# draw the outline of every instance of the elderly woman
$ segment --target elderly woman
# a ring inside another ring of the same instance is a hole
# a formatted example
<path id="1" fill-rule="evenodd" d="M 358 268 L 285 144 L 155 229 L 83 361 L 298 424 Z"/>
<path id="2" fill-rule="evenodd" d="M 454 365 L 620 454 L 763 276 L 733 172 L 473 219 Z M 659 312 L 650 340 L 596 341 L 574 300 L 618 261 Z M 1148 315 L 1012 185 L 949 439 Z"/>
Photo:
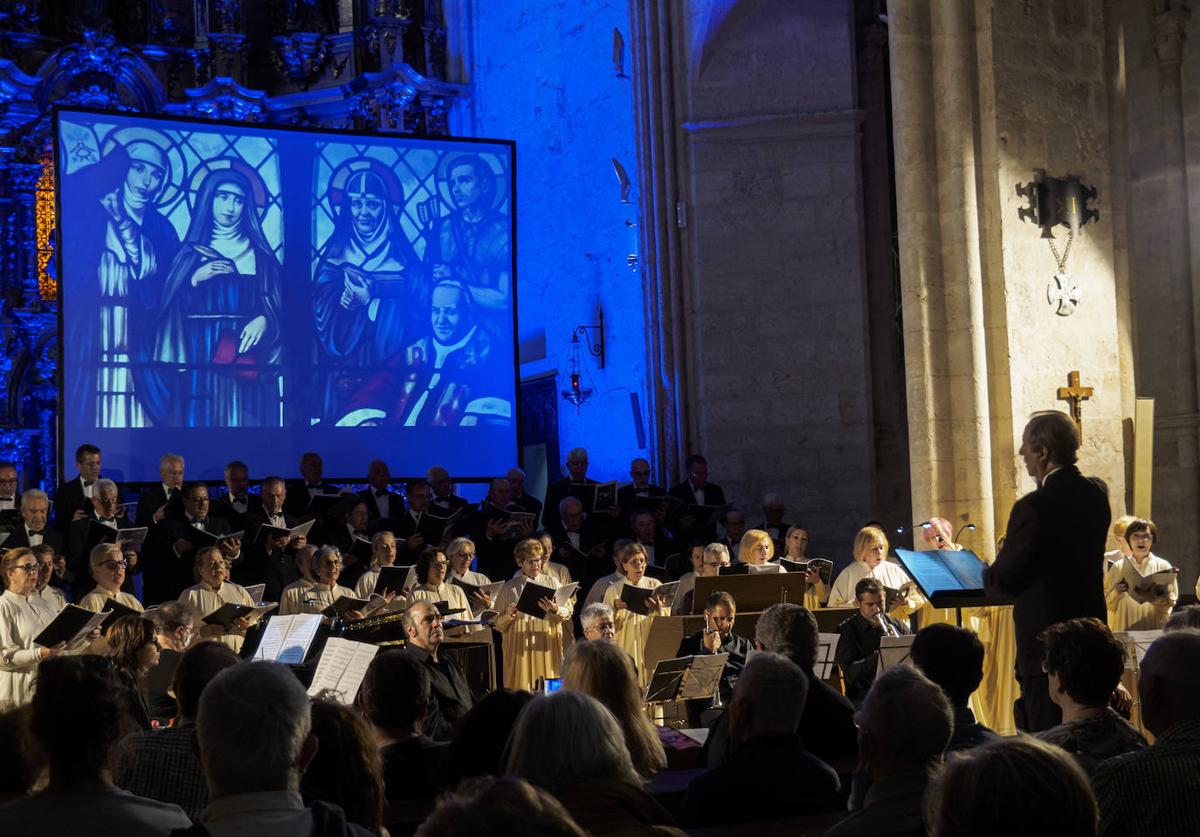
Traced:
<path id="1" fill-rule="evenodd" d="M 140 601 L 130 593 L 122 591 L 121 587 L 124 582 L 129 564 L 120 547 L 115 544 L 99 544 L 91 550 L 89 561 L 91 574 L 97 586 L 78 603 L 81 607 L 99 613 L 108 609 L 108 601 L 113 600 L 140 613 L 144 610 Z"/>
<path id="2" fill-rule="evenodd" d="M 771 560 L 774 552 L 774 544 L 770 536 L 766 531 L 759 529 L 750 529 L 745 532 L 739 544 L 738 556 L 739 562 L 745 565 L 749 574 L 772 574 L 786 572 L 782 566 Z"/>
<path id="3" fill-rule="evenodd" d="M 812 568 L 806 574 L 806 590 L 804 600 L 804 606 L 810 610 L 814 610 L 820 607 L 830 598 L 830 587 L 825 582 L 816 568 Z M 788 528 L 784 540 L 786 553 L 785 558 L 794 561 L 806 561 L 810 560 L 806 553 L 809 537 L 807 529 L 801 525 L 793 525 Z"/>
<path id="4" fill-rule="evenodd" d="M 426 547 L 419 556 L 414 569 L 416 574 L 417 585 L 409 592 L 406 607 L 423 600 L 432 603 L 445 602 L 448 610 L 461 610 L 462 613 L 454 614 L 454 618 L 469 621 L 474 619 L 471 607 L 462 588 L 447 581 L 449 562 L 443 552 L 438 547 Z M 465 636 L 473 630 L 468 625 L 446 629 L 446 637 Z"/>
<path id="5" fill-rule="evenodd" d="M 886 560 L 889 544 L 883 530 L 875 526 L 866 526 L 857 533 L 854 543 L 854 562 L 844 569 L 835 579 L 828 603 L 828 607 L 852 607 L 856 600 L 854 589 L 860 580 L 869 577 L 879 580 L 882 585 L 903 592 L 907 584 L 907 593 L 897 601 L 887 601 L 887 611 L 894 619 L 905 620 L 912 613 L 926 604 L 925 598 L 917 591 L 903 568 Z"/>
<path id="6" fill-rule="evenodd" d="M 644 686 L 649 680 L 650 673 L 644 663 L 644 648 L 654 617 L 658 615 L 670 615 L 669 603 L 652 595 L 647 601 L 648 614 L 644 615 L 630 610 L 627 603 L 621 598 L 626 585 L 646 589 L 654 589 L 661 586 L 661 582 L 645 575 L 648 559 L 647 553 L 640 543 L 630 542 L 620 548 L 618 555 L 625 577 L 611 583 L 602 600 L 613 608 L 615 619 L 615 643 L 629 654 Z"/>
<path id="7" fill-rule="evenodd" d="M 141 616 L 126 615 L 115 620 L 106 634 L 108 654 L 125 689 L 125 695 L 131 716 L 143 730 L 151 727 L 149 711 L 142 691 L 145 674 L 158 663 L 160 650 L 153 623 Z"/>
<path id="8" fill-rule="evenodd" d="M 314 580 L 313 585 L 306 587 L 291 585 L 285 589 L 281 599 L 279 610 L 279 615 L 302 614 L 319 614 L 343 596 L 354 597 L 354 591 L 337 583 L 342 567 L 342 557 L 337 547 L 325 546 L 312 552 L 309 561 L 309 570 Z"/>
<path id="9" fill-rule="evenodd" d="M 615 637 L 615 620 L 613 608 L 602 602 L 595 602 L 585 606 L 580 614 L 580 622 L 584 639 L 592 641 L 599 640 L 613 641 Z"/>
<path id="10" fill-rule="evenodd" d="M 3 577 L 5 590 L 0 597 L 0 710 L 28 703 L 32 695 L 32 685 L 38 662 L 65 649 L 63 644 L 50 648 L 35 646 L 33 641 L 58 613 L 45 604 L 35 593 L 38 565 L 31 548 L 15 548 L 6 552 L 0 562 L 0 573 Z"/>
<path id="11" fill-rule="evenodd" d="M 513 553 L 518 570 L 497 594 L 495 608 L 499 613 L 494 626 L 502 635 L 503 661 L 503 681 L 506 688 L 532 690 L 539 679 L 559 677 L 564 649 L 564 626 L 569 626 L 573 609 L 571 602 L 559 607 L 551 596 L 542 597 L 538 603 L 545 615 L 540 618 L 518 611 L 517 605 L 526 584 L 530 582 L 552 588 L 557 586 L 557 579 L 544 575 L 542 570 L 545 559 L 545 553 L 541 542 L 533 537 L 518 543 Z"/>
<path id="12" fill-rule="evenodd" d="M 194 633 L 204 639 L 212 639 L 222 642 L 236 652 L 240 652 L 246 632 L 252 623 L 246 616 L 235 619 L 228 630 L 220 624 L 206 624 L 203 620 L 228 603 L 251 606 L 255 604 L 248 592 L 238 584 L 229 581 L 229 567 L 219 549 L 215 547 L 206 547 L 196 551 L 194 569 L 201 582 L 186 589 L 179 597 L 179 601 L 187 603 L 196 611 L 193 625 Z"/>
<path id="13" fill-rule="evenodd" d="M 389 531 L 381 531 L 372 538 L 372 554 L 370 567 L 359 579 L 355 586 L 355 594 L 358 598 L 365 599 L 370 597 L 374 590 L 380 576 L 382 567 L 394 565 L 397 555 L 397 542 L 394 534 Z M 403 585 L 407 588 L 411 585 L 407 582 Z M 398 594 L 404 592 L 397 590 Z"/>
<path id="14" fill-rule="evenodd" d="M 1170 563 L 1152 553 L 1151 549 L 1157 538 L 1157 526 L 1149 519 L 1136 519 L 1126 528 L 1124 536 L 1130 547 L 1131 554 L 1116 561 L 1105 574 L 1104 585 L 1108 615 L 1108 625 L 1114 631 L 1155 630 L 1162 629 L 1179 596 L 1177 577 L 1173 575 L 1168 583 L 1155 590 L 1150 601 L 1140 603 L 1131 597 L 1127 579 L 1130 575 L 1127 563 L 1136 571 L 1132 574 L 1135 579 L 1174 569 Z"/>

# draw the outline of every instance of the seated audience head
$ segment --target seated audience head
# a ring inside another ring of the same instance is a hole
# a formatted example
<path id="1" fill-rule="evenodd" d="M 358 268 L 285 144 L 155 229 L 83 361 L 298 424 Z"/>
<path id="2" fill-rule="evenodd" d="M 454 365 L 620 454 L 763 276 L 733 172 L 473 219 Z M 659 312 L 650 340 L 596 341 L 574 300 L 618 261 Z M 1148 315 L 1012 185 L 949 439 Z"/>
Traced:
<path id="1" fill-rule="evenodd" d="M 708 464 L 706 459 L 702 455 L 696 454 L 691 454 L 685 460 L 684 467 L 687 473 L 688 481 L 697 488 L 703 488 L 707 485 L 708 477 Z"/>
<path id="2" fill-rule="evenodd" d="M 770 561 L 774 553 L 773 541 L 766 531 L 759 529 L 750 529 L 745 532 L 741 539 L 738 554 L 739 561 L 746 564 L 755 565 L 762 565 Z"/>
<path id="3" fill-rule="evenodd" d="M 1107 706 L 1122 676 L 1126 655 L 1125 649 L 1104 622 L 1090 617 L 1073 619 L 1051 625 L 1042 635 L 1045 652 L 1043 669 L 1048 676 L 1050 697 L 1055 704 L 1061 707 L 1073 704 L 1085 708 Z"/>
<path id="4" fill-rule="evenodd" d="M 915 668 L 905 665 L 895 665 L 878 676 L 867 695 L 857 718 L 859 729 L 859 751 L 862 764 L 874 779 L 901 772 L 922 769 L 932 773 L 940 762 L 953 730 L 953 710 L 942 689 Z"/>
<path id="5" fill-rule="evenodd" d="M 934 623 L 920 630 L 914 637 L 911 650 L 911 662 L 943 690 L 954 706 L 965 707 L 982 680 L 985 649 L 974 631 L 944 623 Z"/>
<path id="6" fill-rule="evenodd" d="M 310 451 L 302 454 L 299 463 L 299 470 L 306 484 L 311 485 L 316 485 L 321 482 L 323 475 L 323 461 L 321 456 L 317 452 Z"/>
<path id="7" fill-rule="evenodd" d="M 450 563 L 450 567 L 456 575 L 462 576 L 469 571 L 476 556 L 476 546 L 470 538 L 464 537 L 456 537 L 450 541 L 446 549 L 446 556 Z"/>
<path id="8" fill-rule="evenodd" d="M 377 567 L 394 565 L 397 553 L 397 542 L 394 534 L 389 531 L 380 531 L 372 539 L 372 565 Z"/>
<path id="9" fill-rule="evenodd" d="M 36 684 L 31 704 L 32 719 L 30 730 L 49 763 L 51 785 L 77 787 L 99 783 L 101 774 L 109 765 L 109 754 L 114 744 L 134 728 L 127 711 L 126 690 L 109 660 L 93 655 L 52 655 L 38 664 Z"/>
<path id="10" fill-rule="evenodd" d="M 0 712 L 0 805 L 25 796 L 32 791 L 46 765 L 44 756 L 33 737 L 31 730 L 32 709 L 28 704 Z"/>
<path id="11" fill-rule="evenodd" d="M 153 623 L 139 615 L 125 615 L 114 620 L 105 633 L 108 649 L 108 654 L 117 670 L 135 678 L 140 676 L 158 663 L 160 649 Z"/>
<path id="12" fill-rule="evenodd" d="M 725 535 L 730 544 L 739 543 L 742 539 L 746 532 L 746 526 L 744 514 L 739 510 L 735 508 L 727 511 L 723 516 L 721 520 Z"/>
<path id="13" fill-rule="evenodd" d="M 1200 629 L 1200 605 L 1187 605 L 1169 616 L 1163 628 L 1164 632 L 1170 632 L 1189 629 Z"/>
<path id="14" fill-rule="evenodd" d="M 1025 427 L 1019 452 L 1025 461 L 1026 468 L 1031 477 L 1039 482 L 1054 466 L 1068 466 L 1075 463 L 1080 442 L 1079 433 L 1075 424 L 1066 414 L 1059 411 L 1045 411 L 1033 414 Z"/>
<path id="15" fill-rule="evenodd" d="M 888 539 L 881 527 L 869 525 L 860 529 L 855 538 L 853 548 L 855 560 L 865 564 L 871 568 L 876 567 L 886 559 L 889 547 Z"/>
<path id="16" fill-rule="evenodd" d="M 1097 832 L 1098 813 L 1096 802 L 1086 775 L 1075 759 L 1059 748 L 1029 736 L 1020 736 L 995 741 L 959 754 L 949 760 L 926 794 L 926 820 L 931 837 L 1001 837 L 1006 835 L 1043 834 L 1064 837 L 1094 837 Z"/>
<path id="17" fill-rule="evenodd" d="M 519 542 L 514 549 L 514 557 L 517 565 L 522 573 L 530 579 L 536 579 L 541 575 L 546 558 L 546 553 L 540 540 L 535 538 L 528 538 Z"/>
<path id="18" fill-rule="evenodd" d="M 405 490 L 406 500 L 412 512 L 422 513 L 429 510 L 431 499 L 431 488 L 428 482 L 422 479 L 406 481 Z"/>
<path id="19" fill-rule="evenodd" d="M 636 786 L 640 783 L 619 725 L 610 711 L 594 698 L 577 691 L 564 690 L 548 695 L 535 697 L 523 710 L 514 731 L 507 763 L 507 772 L 520 777 L 552 793 L 556 793 L 570 787 L 595 781 L 622 781 Z M 579 730 L 588 730 L 590 734 L 580 735 Z"/>
<path id="20" fill-rule="evenodd" d="M 230 462 L 225 466 L 223 474 L 224 482 L 230 495 L 239 498 L 246 498 L 249 486 L 249 472 L 248 467 L 244 462 L 236 460 Z"/>
<path id="21" fill-rule="evenodd" d="M 457 789 L 440 796 L 434 810 L 415 832 L 417 837 L 506 837 L 519 833 L 524 837 L 586 837 L 587 832 L 577 825 L 568 812 L 554 796 L 520 778 L 488 776 L 462 783 Z"/>
<path id="22" fill-rule="evenodd" d="M 621 570 L 630 583 L 637 584 L 644 576 L 649 562 L 646 548 L 640 543 L 630 540 L 618 554 Z"/>
<path id="23" fill-rule="evenodd" d="M 736 744 L 761 736 L 794 734 L 800 722 L 809 688 L 809 682 L 801 667 L 780 654 L 765 652 L 751 656 L 737 679 L 729 709 L 729 728 L 731 740 Z"/>
<path id="24" fill-rule="evenodd" d="M 193 626 L 198 616 L 197 610 L 185 601 L 167 600 L 145 616 L 153 625 L 161 648 L 182 652 L 188 647 L 192 640 L 194 632 Z"/>
<path id="25" fill-rule="evenodd" d="M 580 620 L 585 640 L 613 640 L 615 636 L 615 626 L 614 611 L 609 605 L 602 602 L 594 602 L 585 606 L 580 615 Z"/>
<path id="26" fill-rule="evenodd" d="M 194 562 L 194 570 L 198 579 L 214 591 L 218 591 L 229 577 L 229 565 L 219 549 L 213 545 L 196 550 Z"/>
<path id="27" fill-rule="evenodd" d="M 390 739 L 396 739 L 417 732 L 430 706 L 431 688 L 428 672 L 415 657 L 397 650 L 385 650 L 375 656 L 369 665 L 358 695 L 358 705 L 368 722 Z"/>
<path id="28" fill-rule="evenodd" d="M 634 767 L 642 777 L 650 777 L 666 765 L 665 751 L 655 728 L 646 715 L 637 674 L 628 653 L 613 642 L 583 642 L 573 644 L 564 656 L 563 667 L 563 688 L 588 694 L 597 700 L 611 712 L 620 726 Z"/>
<path id="29" fill-rule="evenodd" d="M 755 626 L 755 643 L 759 650 L 781 655 L 789 659 L 808 673 L 813 669 L 817 653 L 819 629 L 815 617 L 809 609 L 793 603 L 781 603 L 772 605 L 761 614 Z"/>
<path id="30" fill-rule="evenodd" d="M 106 478 L 102 478 L 95 481 L 91 500 L 93 509 L 97 518 L 108 519 L 116 518 L 119 513 L 119 492 L 116 483 Z"/>
<path id="31" fill-rule="evenodd" d="M 1156 737 L 1160 737 L 1175 725 L 1200 719 L 1200 702 L 1195 698 L 1200 692 L 1200 631 L 1180 630 L 1164 634 L 1152 643 L 1141 663 L 1138 687 L 1144 726 Z"/>
<path id="32" fill-rule="evenodd" d="M 310 702 L 304 688 L 287 666 L 271 662 L 253 662 L 228 668 L 216 675 L 202 691 L 197 716 L 197 742 L 211 798 L 270 791 L 298 791 L 300 777 L 315 752 L 316 743 L 311 734 Z"/>
<path id="33" fill-rule="evenodd" d="M 340 551 L 335 546 L 322 546 L 314 551 L 309 558 L 309 570 L 312 577 L 317 583 L 328 586 L 335 585 L 342 569 L 342 557 Z"/>
<path id="34" fill-rule="evenodd" d="M 722 591 L 714 591 L 705 602 L 704 613 L 708 627 L 718 632 L 723 642 L 732 632 L 736 617 L 736 602 L 729 593 Z"/>
<path id="35" fill-rule="evenodd" d="M 382 760 L 367 722 L 350 708 L 328 700 L 314 700 L 311 709 L 311 733 L 317 740 L 316 752 L 301 777 L 300 790 L 306 805 L 318 800 L 338 805 L 343 811 L 347 820 L 375 834 L 381 833 L 384 809 L 384 788 L 382 774 Z"/>
<path id="36" fill-rule="evenodd" d="M 89 555 L 90 572 L 99 587 L 116 595 L 124 582 L 128 564 L 122 553 L 121 548 L 115 544 L 102 543 L 92 549 Z"/>
<path id="37" fill-rule="evenodd" d="M 583 482 L 586 478 L 586 474 L 589 463 L 587 450 L 581 447 L 576 447 L 569 451 L 566 458 L 566 465 L 571 482 Z"/>
<path id="38" fill-rule="evenodd" d="M 786 506 L 782 498 L 778 493 L 770 492 L 763 497 L 763 513 L 765 521 L 768 525 L 776 526 L 780 525 L 786 512 Z"/>
<path id="39" fill-rule="evenodd" d="M 809 538 L 807 527 L 801 524 L 796 524 L 789 527 L 785 536 L 785 546 L 788 558 L 799 560 L 806 559 L 806 554 Z"/>
<path id="40" fill-rule="evenodd" d="M 474 776 L 499 775 L 504 772 L 504 759 L 513 730 L 522 711 L 533 696 L 527 691 L 501 688 L 487 694 L 459 719 L 443 763 L 456 780 Z"/>
<path id="41" fill-rule="evenodd" d="M 419 584 L 437 587 L 444 583 L 448 572 L 449 563 L 444 553 L 438 547 L 425 547 L 417 558 L 414 571 Z"/>
<path id="42" fill-rule="evenodd" d="M 93 444 L 84 443 L 78 447 L 75 453 L 75 461 L 80 475 L 85 481 L 98 479 L 101 469 L 101 449 Z"/>
<path id="43" fill-rule="evenodd" d="M 444 638 L 444 630 L 440 613 L 434 602 L 424 601 L 416 601 L 409 605 L 401 619 L 408 643 L 429 651 L 437 650 Z"/>
<path id="44" fill-rule="evenodd" d="M 311 581 L 315 581 L 315 576 L 313 571 L 314 561 L 314 557 L 319 548 L 316 544 L 307 543 L 295 551 L 293 559 L 296 567 L 302 578 Z"/>
<path id="45" fill-rule="evenodd" d="M 693 564 L 697 577 L 710 577 L 720 575 L 720 569 L 731 566 L 731 560 L 728 546 L 715 541 L 704 546 L 698 562 L 696 560 L 695 551 L 693 551 Z"/>
<path id="46" fill-rule="evenodd" d="M 173 675 L 172 689 L 177 701 L 180 717 L 195 720 L 201 695 L 206 686 L 222 671 L 240 663 L 239 655 L 225 644 L 213 641 L 203 641 L 189 647 L 182 655 Z M 155 613 L 161 612 L 163 605 Z"/>
<path id="47" fill-rule="evenodd" d="M 1129 554 L 1130 550 L 1129 545 L 1125 537 L 1126 531 L 1129 525 L 1135 521 L 1137 517 L 1133 515 L 1122 515 L 1113 522 L 1112 529 L 1113 536 L 1117 543 L 1119 549 L 1125 554 Z"/>
<path id="48" fill-rule="evenodd" d="M 283 479 L 277 476 L 268 476 L 262 483 L 260 496 L 265 511 L 269 514 L 281 514 L 286 497 L 286 485 Z"/>
<path id="49" fill-rule="evenodd" d="M 878 622 L 886 610 L 885 593 L 882 583 L 874 578 L 867 577 L 859 580 L 855 586 L 855 601 L 860 614 L 870 622 Z"/>
<path id="50" fill-rule="evenodd" d="M 584 518 L 582 502 L 577 498 L 568 496 L 562 499 L 559 504 L 559 513 L 564 529 L 568 531 L 579 531 L 582 527 Z"/>
<path id="51" fill-rule="evenodd" d="M 43 531 L 47 523 L 50 504 L 47 494 L 39 489 L 29 489 L 21 494 L 20 513 L 25 525 L 30 531 L 39 532 Z"/>
<path id="52" fill-rule="evenodd" d="M 0 558 L 0 569 L 3 575 L 5 589 L 21 596 L 29 596 L 35 591 L 36 587 L 39 565 L 32 550 L 26 546 L 7 550 Z"/>
<path id="53" fill-rule="evenodd" d="M 1143 561 L 1150 553 L 1157 540 L 1158 530 L 1152 520 L 1140 518 L 1130 523 L 1124 532 L 1124 539 L 1128 543 L 1131 555 L 1139 561 Z"/>
<path id="54" fill-rule="evenodd" d="M 167 453 L 160 456 L 159 473 L 161 482 L 169 488 L 179 488 L 183 485 L 185 465 L 184 459 L 181 455 L 173 453 Z"/>

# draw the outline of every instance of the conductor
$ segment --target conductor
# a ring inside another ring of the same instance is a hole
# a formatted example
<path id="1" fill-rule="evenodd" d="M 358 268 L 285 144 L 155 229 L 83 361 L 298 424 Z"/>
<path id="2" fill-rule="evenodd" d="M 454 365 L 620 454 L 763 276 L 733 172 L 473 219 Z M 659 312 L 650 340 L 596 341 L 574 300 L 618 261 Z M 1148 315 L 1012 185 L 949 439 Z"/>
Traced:
<path id="1" fill-rule="evenodd" d="M 1038 488 L 1018 500 L 1012 508 L 1003 545 L 994 563 L 984 572 L 987 594 L 1013 597 L 1017 652 L 1017 675 L 1022 694 L 1013 708 L 1017 726 L 1030 734 L 1060 724 L 1061 712 L 1048 695 L 1048 676 L 1042 671 L 1043 649 L 1039 634 L 1052 624 L 1079 617 L 1094 617 L 1104 622 L 1106 614 L 1102 585 L 1103 555 L 1111 516 L 1106 484 L 1097 478 L 1083 477 L 1075 464 L 1080 441 L 1075 425 L 1065 413 L 1051 411 L 1034 414 L 1024 429 L 1020 451 L 1028 472 L 1035 480 Z"/>

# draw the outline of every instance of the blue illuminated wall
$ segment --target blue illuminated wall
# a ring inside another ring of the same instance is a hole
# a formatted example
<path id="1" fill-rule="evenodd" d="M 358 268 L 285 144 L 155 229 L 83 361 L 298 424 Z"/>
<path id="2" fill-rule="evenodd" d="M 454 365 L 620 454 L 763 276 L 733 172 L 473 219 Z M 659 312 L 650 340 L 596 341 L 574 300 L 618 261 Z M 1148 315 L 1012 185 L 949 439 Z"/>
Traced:
<path id="1" fill-rule="evenodd" d="M 607 368 L 598 371 L 594 360 L 584 356 L 584 383 L 596 392 L 579 410 L 559 399 L 559 449 L 564 456 L 572 446 L 588 447 L 593 477 L 627 479 L 630 458 L 650 453 L 641 446 L 630 395 L 636 394 L 644 428 L 646 397 L 645 321 L 640 270 L 629 266 L 626 257 L 637 252 L 637 183 L 624 202 L 611 159 L 617 159 L 633 181 L 637 176 L 632 80 L 619 77 L 613 58 L 613 29 L 630 36 L 628 0 L 508 0 L 473 4 L 463 67 L 473 95 L 451 114 L 451 132 L 457 135 L 502 136 L 517 142 L 518 218 L 518 337 L 522 344 L 522 379 L 555 372 L 563 390 L 574 326 L 595 323 L 597 310 L 603 307 L 606 329 Z M 625 47 L 622 75 L 631 76 L 629 49 Z"/>

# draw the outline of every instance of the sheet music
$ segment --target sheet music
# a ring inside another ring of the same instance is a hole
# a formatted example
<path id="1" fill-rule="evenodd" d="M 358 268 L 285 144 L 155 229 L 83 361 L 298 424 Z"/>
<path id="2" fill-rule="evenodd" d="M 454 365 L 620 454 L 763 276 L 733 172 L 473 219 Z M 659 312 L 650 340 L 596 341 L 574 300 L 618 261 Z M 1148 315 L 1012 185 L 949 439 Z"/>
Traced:
<path id="1" fill-rule="evenodd" d="M 887 636 L 881 637 L 877 673 L 881 673 L 891 667 L 902 664 L 908 664 L 911 656 L 911 647 L 915 635 L 909 634 L 898 636 Z"/>
<path id="2" fill-rule="evenodd" d="M 322 620 L 321 614 L 294 614 L 285 616 L 273 616 L 268 621 L 254 659 L 272 661 L 294 665 L 302 665 Z"/>
<path id="3" fill-rule="evenodd" d="M 558 588 L 553 595 L 554 600 L 559 607 L 565 606 L 576 593 L 581 585 L 577 582 L 573 582 Z"/>
<path id="4" fill-rule="evenodd" d="M 817 653 L 814 662 L 814 671 L 821 680 L 828 680 L 832 675 L 836 650 L 840 637 L 839 633 L 818 633 Z"/>
<path id="5" fill-rule="evenodd" d="M 323 695 L 345 705 L 352 705 L 371 661 L 379 650 L 378 646 L 334 637 L 328 640 L 322 653 L 311 685 L 308 690 L 309 697 Z"/>

